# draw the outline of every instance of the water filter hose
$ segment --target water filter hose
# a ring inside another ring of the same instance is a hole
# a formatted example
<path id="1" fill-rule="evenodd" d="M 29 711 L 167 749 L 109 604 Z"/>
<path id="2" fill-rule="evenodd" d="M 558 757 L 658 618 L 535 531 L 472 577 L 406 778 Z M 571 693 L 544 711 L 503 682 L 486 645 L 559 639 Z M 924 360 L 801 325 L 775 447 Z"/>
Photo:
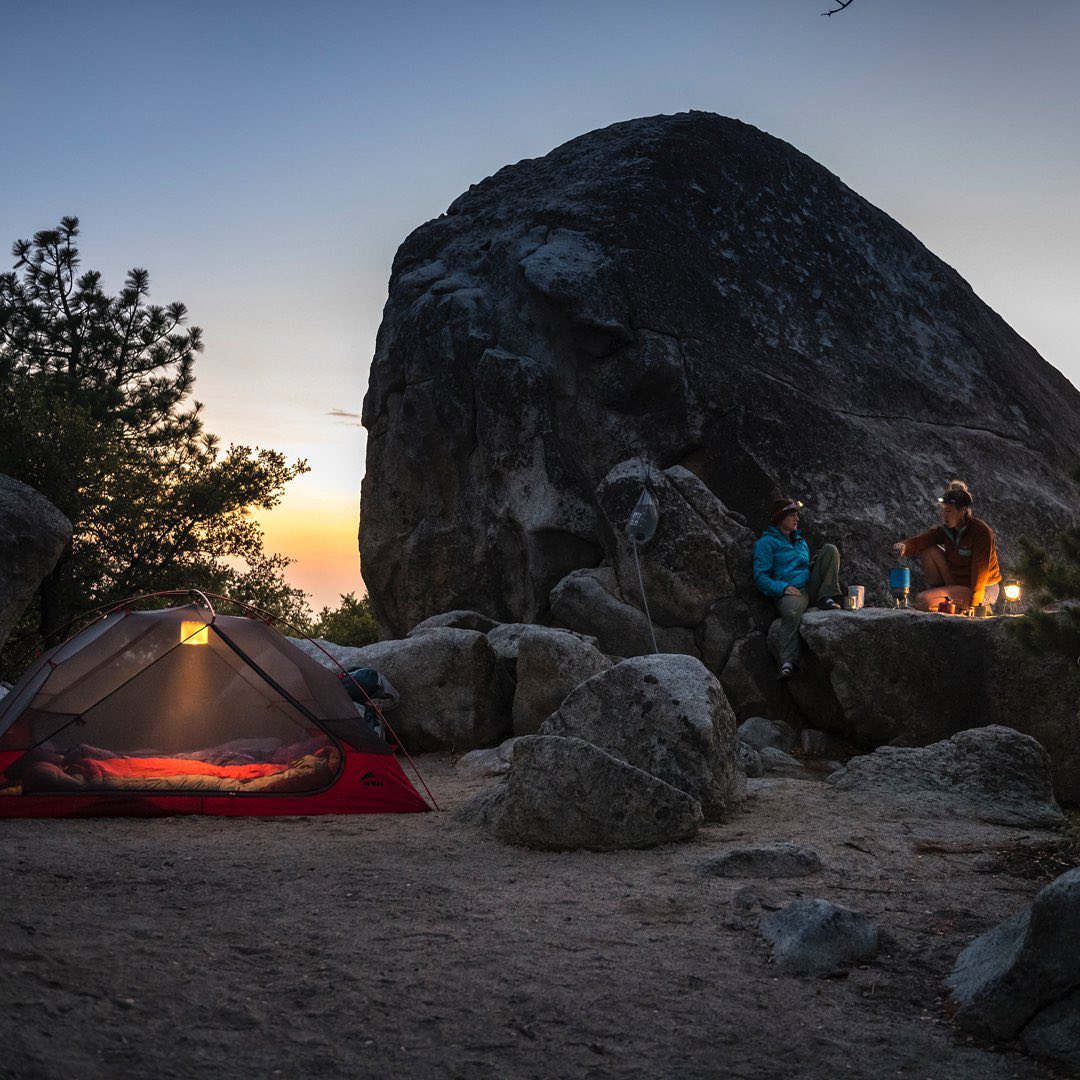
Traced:
<path id="1" fill-rule="evenodd" d="M 653 538 L 659 521 L 659 510 L 658 503 L 652 490 L 647 471 L 642 491 L 627 523 L 626 532 L 633 550 L 637 575 L 644 611 L 647 617 L 654 654 L 659 654 L 654 628 L 648 606 L 640 563 L 638 547 L 647 543 Z"/>
<path id="2" fill-rule="evenodd" d="M 639 585 L 645 613 L 647 617 L 650 635 L 652 643 L 654 654 L 659 654 L 655 633 L 648 606 L 638 554 L 638 545 L 636 541 L 631 540 L 631 544 L 634 554 L 635 563 Z"/>

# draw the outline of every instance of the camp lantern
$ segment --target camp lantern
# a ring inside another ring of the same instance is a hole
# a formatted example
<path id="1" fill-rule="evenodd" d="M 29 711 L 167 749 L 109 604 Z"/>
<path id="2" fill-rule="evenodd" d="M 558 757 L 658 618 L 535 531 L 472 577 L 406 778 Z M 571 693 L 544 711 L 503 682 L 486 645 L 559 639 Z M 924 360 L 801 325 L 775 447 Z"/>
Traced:
<path id="1" fill-rule="evenodd" d="M 1019 614 L 1019 607 L 1022 595 L 1021 582 L 1015 578 L 1008 578 L 1004 583 L 1003 589 L 1005 598 L 1005 602 L 1004 609 L 1006 613 Z"/>
<path id="2" fill-rule="evenodd" d="M 208 624 L 202 622 L 184 621 L 181 624 L 180 643 L 186 645 L 208 645 Z"/>

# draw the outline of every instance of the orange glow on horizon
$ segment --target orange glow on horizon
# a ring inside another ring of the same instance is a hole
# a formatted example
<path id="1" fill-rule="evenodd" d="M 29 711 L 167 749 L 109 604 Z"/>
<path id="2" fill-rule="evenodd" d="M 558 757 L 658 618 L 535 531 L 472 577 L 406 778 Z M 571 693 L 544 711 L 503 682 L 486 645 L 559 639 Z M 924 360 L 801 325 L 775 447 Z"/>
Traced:
<path id="1" fill-rule="evenodd" d="M 357 535 L 359 519 L 358 500 L 315 496 L 297 493 L 291 499 L 288 493 L 279 508 L 255 514 L 256 520 L 264 532 L 266 551 L 279 553 L 295 560 L 284 572 L 289 584 L 311 594 L 310 603 L 316 612 L 324 606 L 335 608 L 340 604 L 340 596 L 352 592 L 361 597 L 366 591 L 360 573 Z"/>

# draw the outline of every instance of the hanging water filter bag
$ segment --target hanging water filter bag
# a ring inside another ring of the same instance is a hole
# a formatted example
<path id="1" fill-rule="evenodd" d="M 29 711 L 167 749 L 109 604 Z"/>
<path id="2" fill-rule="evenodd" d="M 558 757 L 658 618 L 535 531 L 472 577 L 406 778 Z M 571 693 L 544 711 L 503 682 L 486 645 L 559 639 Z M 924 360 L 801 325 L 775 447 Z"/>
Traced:
<path id="1" fill-rule="evenodd" d="M 627 522 L 626 533 L 629 539 L 636 545 L 648 543 L 653 537 L 658 526 L 659 514 L 657 500 L 647 484 L 643 489 L 639 498 Z"/>

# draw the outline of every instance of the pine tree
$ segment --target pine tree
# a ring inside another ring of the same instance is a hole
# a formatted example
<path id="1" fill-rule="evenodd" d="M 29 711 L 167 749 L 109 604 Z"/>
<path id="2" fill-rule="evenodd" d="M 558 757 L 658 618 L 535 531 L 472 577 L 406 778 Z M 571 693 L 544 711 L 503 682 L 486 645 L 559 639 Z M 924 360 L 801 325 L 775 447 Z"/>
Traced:
<path id="1" fill-rule="evenodd" d="M 286 483 L 307 468 L 304 462 L 289 463 L 276 451 L 233 446 L 222 452 L 215 436 L 203 432 L 200 403 L 192 400 L 195 355 L 203 349 L 201 329 L 189 325 L 185 305 L 175 302 L 162 307 L 148 303 L 149 275 L 145 269 L 131 269 L 118 296 L 106 295 L 98 271 L 79 272 L 78 218 L 65 217 L 58 227 L 14 243 L 15 270 L 0 276 L 0 471 L 37 488 L 71 519 L 75 536 L 55 569 L 41 587 L 31 629 L 49 639 L 78 612 L 131 595 L 180 586 L 227 591 L 302 620 L 311 616 L 303 593 L 286 585 L 281 572 L 290 560 L 263 551 L 261 534 L 249 510 L 275 506 Z"/>
<path id="2" fill-rule="evenodd" d="M 1016 620 L 1011 625 L 1022 644 L 1033 652 L 1062 654 L 1080 662 L 1080 525 L 1074 525 L 1064 530 L 1056 539 L 1055 550 L 1050 551 L 1025 537 L 1020 540 L 1020 574 L 1027 590 L 1038 607 L 1050 606 L 1052 610 L 1032 610 L 1025 618 Z M 1073 480 L 1080 486 L 1080 465 L 1072 473 Z"/>

